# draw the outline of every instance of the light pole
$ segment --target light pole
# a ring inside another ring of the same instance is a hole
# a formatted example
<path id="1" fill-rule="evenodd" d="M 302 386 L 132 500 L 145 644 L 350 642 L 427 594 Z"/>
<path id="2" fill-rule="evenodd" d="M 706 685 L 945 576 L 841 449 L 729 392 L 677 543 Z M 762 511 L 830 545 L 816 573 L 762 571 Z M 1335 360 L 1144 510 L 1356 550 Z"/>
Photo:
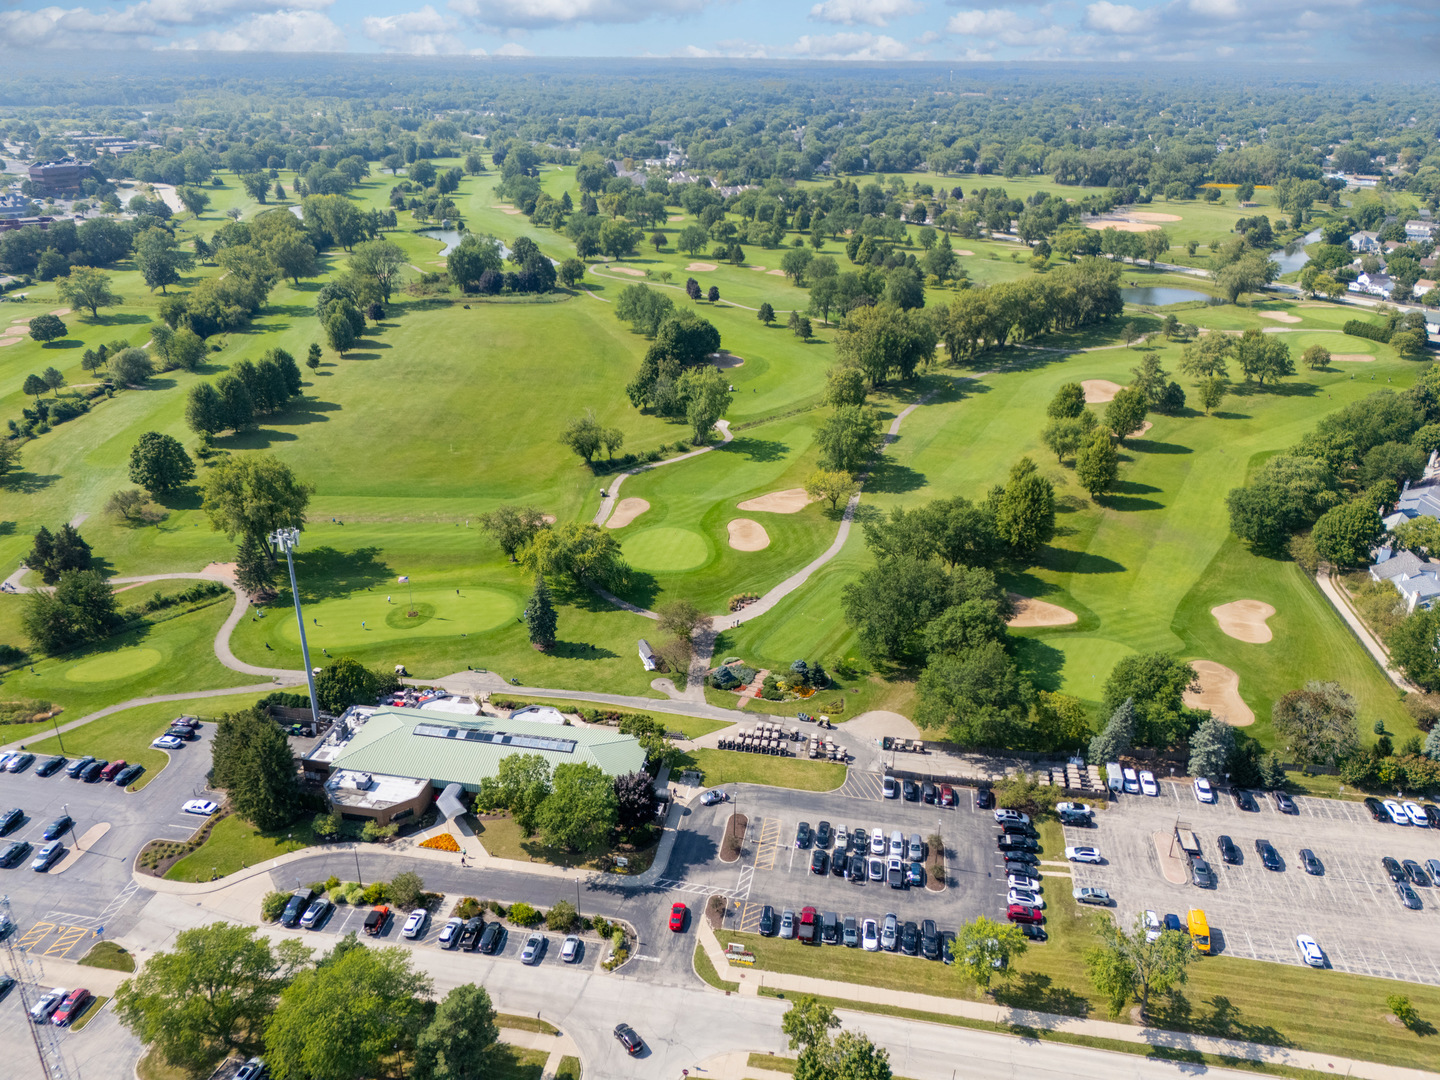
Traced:
<path id="1" fill-rule="evenodd" d="M 299 633 L 302 655 L 312 712 L 312 721 L 318 729 L 319 713 L 314 680 L 308 654 L 308 647 L 303 622 L 303 616 L 293 560 L 293 551 L 298 542 L 299 530 L 294 527 L 278 529 L 270 538 L 273 543 L 285 552 L 286 556 Z"/>

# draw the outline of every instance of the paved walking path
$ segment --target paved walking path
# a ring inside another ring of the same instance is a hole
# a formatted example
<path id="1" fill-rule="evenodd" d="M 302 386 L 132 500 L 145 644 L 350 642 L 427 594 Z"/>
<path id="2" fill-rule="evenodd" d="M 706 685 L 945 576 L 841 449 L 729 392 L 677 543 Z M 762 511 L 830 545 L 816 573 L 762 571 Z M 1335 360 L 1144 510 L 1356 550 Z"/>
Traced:
<path id="1" fill-rule="evenodd" d="M 1391 665 L 1388 652 L 1359 617 L 1341 586 L 1337 586 L 1328 572 L 1317 572 L 1315 580 L 1320 589 L 1387 677 L 1400 689 L 1407 692 L 1417 691 L 1416 687 L 1411 684 Z"/>
<path id="2" fill-rule="evenodd" d="M 710 444 L 674 457 L 651 463 L 645 463 L 618 474 L 612 483 L 608 485 L 593 521 L 595 525 L 603 526 L 610 516 L 618 500 L 618 491 L 627 477 L 668 465 L 687 460 L 716 449 L 716 445 L 723 445 L 732 441 L 733 437 L 728 420 L 721 419 L 714 425 L 722 434 L 721 444 Z"/>
<path id="3" fill-rule="evenodd" d="M 553 1080 L 558 1075 L 561 1059 L 567 1055 L 580 1058 L 579 1050 L 574 1041 L 568 1034 L 560 1033 L 553 1034 L 508 1027 L 501 1024 L 499 1028 L 500 1041 L 513 1046 L 546 1051 L 549 1055 L 543 1069 L 542 1080 Z"/>

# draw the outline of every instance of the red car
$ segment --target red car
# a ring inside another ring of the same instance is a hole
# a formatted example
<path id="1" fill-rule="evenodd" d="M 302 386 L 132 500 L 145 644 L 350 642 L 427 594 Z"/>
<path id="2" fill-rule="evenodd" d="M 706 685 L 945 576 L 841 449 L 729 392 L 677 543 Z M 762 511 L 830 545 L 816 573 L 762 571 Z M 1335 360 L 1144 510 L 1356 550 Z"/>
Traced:
<path id="1" fill-rule="evenodd" d="M 1023 904 L 1009 904 L 1007 911 L 1007 919 L 1012 922 L 1034 925 L 1038 925 L 1043 922 L 1043 914 L 1039 909 Z"/>
<path id="2" fill-rule="evenodd" d="M 79 1017 L 84 1011 L 91 999 L 91 993 L 86 989 L 81 988 L 73 991 L 65 997 L 52 1016 L 51 1021 L 55 1026 L 67 1026 Z"/>
<path id="3" fill-rule="evenodd" d="M 681 932 L 684 928 L 687 911 L 687 906 L 683 903 L 675 903 L 672 907 L 669 923 L 669 928 L 675 932 Z"/>
<path id="4" fill-rule="evenodd" d="M 955 793 L 952 787 L 948 785 L 941 785 L 939 789 L 939 801 L 941 806 L 946 807 L 951 807 L 956 805 L 956 798 Z"/>
<path id="5" fill-rule="evenodd" d="M 100 779 L 107 782 L 113 781 L 115 777 L 120 771 L 126 767 L 127 763 L 122 759 L 108 764 L 100 773 Z"/>

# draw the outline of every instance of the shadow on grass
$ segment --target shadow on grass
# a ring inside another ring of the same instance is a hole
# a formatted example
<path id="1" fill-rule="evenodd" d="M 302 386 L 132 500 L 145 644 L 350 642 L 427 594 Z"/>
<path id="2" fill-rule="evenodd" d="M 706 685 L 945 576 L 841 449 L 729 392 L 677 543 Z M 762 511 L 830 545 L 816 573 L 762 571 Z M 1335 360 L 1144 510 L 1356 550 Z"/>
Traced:
<path id="1" fill-rule="evenodd" d="M 790 448 L 779 441 L 759 439 L 749 436 L 740 436 L 718 448 L 724 452 L 744 455 L 748 460 L 758 462 L 769 462 L 778 460 L 788 453 Z"/>
<path id="2" fill-rule="evenodd" d="M 1012 640 L 1013 651 L 1019 670 L 1038 689 L 1057 693 L 1063 684 L 1063 671 L 1065 664 L 1065 653 L 1041 639 L 1017 637 Z"/>
<path id="3" fill-rule="evenodd" d="M 926 485 L 925 475 L 909 467 L 891 462 L 882 456 L 876 462 L 866 483 L 866 490 L 873 494 L 898 494 L 918 490 Z"/>
<path id="4" fill-rule="evenodd" d="M 1137 453 L 1164 454 L 1171 454 L 1176 455 L 1194 453 L 1191 448 L 1177 444 L 1144 439 L 1132 439 L 1125 444 L 1129 449 Z"/>
<path id="5" fill-rule="evenodd" d="M 8 489 L 23 494 L 34 494 L 49 487 L 62 478 L 60 474 L 40 474 L 29 472 L 12 473 L 8 478 Z"/>
<path id="6" fill-rule="evenodd" d="M 558 641 L 544 654 L 563 659 L 586 660 L 614 659 L 619 655 L 607 649 L 583 642 Z"/>
<path id="7" fill-rule="evenodd" d="M 307 602 L 345 596 L 362 589 L 370 589 L 390 579 L 394 572 L 380 556 L 382 549 L 378 547 L 364 547 L 345 552 L 326 545 L 306 551 L 302 549 L 295 553 L 298 579 L 304 582 L 303 599 Z"/>
<path id="8" fill-rule="evenodd" d="M 1234 1039 L 1288 1048 L 1294 1044 L 1285 1035 L 1270 1025 L 1252 1023 L 1245 1020 L 1239 1010 L 1224 996 L 1218 995 L 1204 1000 L 1198 1009 L 1181 991 L 1174 990 L 1164 997 L 1152 1002 L 1149 1015 L 1154 1025 L 1172 1030 L 1220 1038 Z"/>
<path id="9" fill-rule="evenodd" d="M 1006 985 L 996 988 L 994 998 L 997 1003 L 1009 1007 L 1077 1017 L 1089 1016 L 1090 1004 L 1084 997 L 1067 988 L 1055 986 L 1050 976 L 1036 972 L 1023 972 L 1018 974 Z"/>

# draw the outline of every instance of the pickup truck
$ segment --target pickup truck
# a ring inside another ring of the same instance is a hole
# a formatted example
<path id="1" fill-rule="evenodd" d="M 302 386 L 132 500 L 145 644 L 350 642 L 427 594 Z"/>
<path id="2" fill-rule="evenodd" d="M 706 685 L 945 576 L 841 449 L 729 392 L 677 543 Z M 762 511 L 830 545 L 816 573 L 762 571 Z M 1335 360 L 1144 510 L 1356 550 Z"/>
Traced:
<path id="1" fill-rule="evenodd" d="M 816 945 L 821 944 L 818 935 L 820 927 L 820 920 L 816 909 L 812 906 L 807 906 L 802 909 L 797 928 L 797 939 L 802 944 Z"/>
<path id="2" fill-rule="evenodd" d="M 366 916 L 363 927 L 365 934 L 377 937 L 382 931 L 390 915 L 389 906 L 381 905 L 376 907 Z"/>

